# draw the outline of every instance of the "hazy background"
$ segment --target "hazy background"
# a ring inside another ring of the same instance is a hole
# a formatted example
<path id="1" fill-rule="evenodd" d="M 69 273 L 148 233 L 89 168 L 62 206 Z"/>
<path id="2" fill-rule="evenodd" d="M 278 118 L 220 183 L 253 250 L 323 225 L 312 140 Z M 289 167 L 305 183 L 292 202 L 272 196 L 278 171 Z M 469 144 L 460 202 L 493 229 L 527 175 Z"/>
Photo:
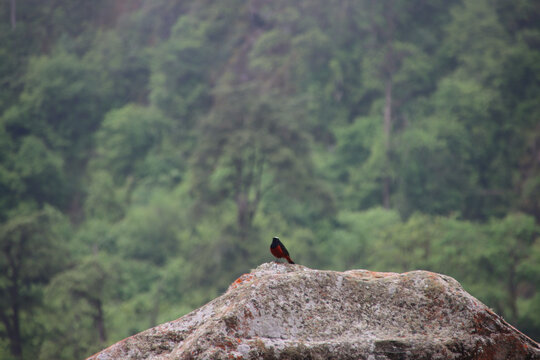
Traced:
<path id="1" fill-rule="evenodd" d="M 50 0 L 3 0 L 0 7 L 0 359 L 81 359 L 135 332 L 177 318 L 221 294 L 236 277 L 273 258 L 268 249 L 273 235 L 282 238 L 296 263 L 315 268 L 340 270 L 358 268 L 382 271 L 434 270 L 454 277 L 470 292 L 535 340 L 540 338 L 540 2 L 521 0 L 293 0 Z"/>

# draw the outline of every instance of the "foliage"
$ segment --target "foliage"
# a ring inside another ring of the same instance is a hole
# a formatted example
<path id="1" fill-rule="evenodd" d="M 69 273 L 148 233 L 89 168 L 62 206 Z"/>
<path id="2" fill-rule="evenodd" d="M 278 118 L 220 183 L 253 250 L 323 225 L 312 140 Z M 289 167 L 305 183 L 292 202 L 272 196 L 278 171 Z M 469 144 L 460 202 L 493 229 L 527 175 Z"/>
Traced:
<path id="1" fill-rule="evenodd" d="M 10 21 L 12 1 L 1 4 L 0 45 L 0 287 L 0 358 L 80 359 L 121 338 L 184 314 L 217 296 L 238 276 L 272 257 L 267 250 L 272 236 L 282 237 L 297 264 L 332 269 L 366 268 L 383 271 L 432 270 L 453 276 L 469 291 L 530 336 L 540 338 L 540 249 L 538 224 L 540 220 L 540 9 L 531 0 L 393 1 L 310 0 L 288 1 L 147 0 L 16 2 L 16 24 Z"/>
<path id="2" fill-rule="evenodd" d="M 33 316 L 34 312 L 39 308 L 42 302 L 43 285 L 48 283 L 55 273 L 63 269 L 66 252 L 65 245 L 65 235 L 61 225 L 63 221 L 62 216 L 49 206 L 40 211 L 21 209 L 0 227 L 0 292 L 1 296 L 0 317 L 4 330 L 3 335 L 9 342 L 10 352 L 14 357 L 35 356 L 36 350 L 32 337 L 40 338 L 43 331 L 39 319 Z"/>

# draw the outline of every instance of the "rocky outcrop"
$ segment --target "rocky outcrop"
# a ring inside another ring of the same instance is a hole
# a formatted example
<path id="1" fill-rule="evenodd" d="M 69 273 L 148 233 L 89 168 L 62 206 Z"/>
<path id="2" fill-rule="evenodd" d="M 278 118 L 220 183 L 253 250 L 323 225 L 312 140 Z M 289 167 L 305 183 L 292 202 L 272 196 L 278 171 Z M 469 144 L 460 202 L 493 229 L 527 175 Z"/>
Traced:
<path id="1" fill-rule="evenodd" d="M 402 359 L 540 359 L 540 346 L 514 328 L 476 299 L 463 290 L 459 283 L 450 277 L 425 271 L 415 271 L 401 274 L 353 270 L 342 272 L 314 270 L 298 265 L 267 263 L 235 280 L 225 294 L 196 310 L 178 319 L 155 327 L 128 338 L 89 358 L 93 360 L 128 359 L 363 359 L 367 360 Z"/>

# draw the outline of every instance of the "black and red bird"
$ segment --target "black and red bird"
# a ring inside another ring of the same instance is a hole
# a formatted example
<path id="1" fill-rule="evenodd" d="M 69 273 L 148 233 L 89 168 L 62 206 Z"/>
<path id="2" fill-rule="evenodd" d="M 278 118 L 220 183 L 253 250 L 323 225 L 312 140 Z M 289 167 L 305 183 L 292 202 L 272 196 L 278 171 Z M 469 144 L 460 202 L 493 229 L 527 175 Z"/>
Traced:
<path id="1" fill-rule="evenodd" d="M 278 237 L 274 237 L 271 244 L 270 249 L 271 252 L 273 256 L 279 259 L 280 258 L 284 258 L 291 264 L 295 264 L 292 260 L 289 255 L 289 253 L 284 245 L 279 239 Z"/>

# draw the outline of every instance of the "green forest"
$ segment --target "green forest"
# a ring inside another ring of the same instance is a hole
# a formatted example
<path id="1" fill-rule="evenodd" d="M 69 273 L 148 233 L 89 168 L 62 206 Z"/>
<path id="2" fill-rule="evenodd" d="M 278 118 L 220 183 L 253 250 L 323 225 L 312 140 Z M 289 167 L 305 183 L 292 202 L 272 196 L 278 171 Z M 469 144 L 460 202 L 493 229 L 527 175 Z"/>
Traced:
<path id="1" fill-rule="evenodd" d="M 531 0 L 96 0 L 4 0 L 0 6 L 0 359 L 82 359 L 125 337 L 183 315 L 222 294 L 238 276 L 273 258 L 268 249 L 273 236 L 280 236 L 296 263 L 317 269 L 363 269 L 400 272 L 422 269 L 454 276 L 464 288 L 534 340 L 540 340 L 540 2 Z"/>

